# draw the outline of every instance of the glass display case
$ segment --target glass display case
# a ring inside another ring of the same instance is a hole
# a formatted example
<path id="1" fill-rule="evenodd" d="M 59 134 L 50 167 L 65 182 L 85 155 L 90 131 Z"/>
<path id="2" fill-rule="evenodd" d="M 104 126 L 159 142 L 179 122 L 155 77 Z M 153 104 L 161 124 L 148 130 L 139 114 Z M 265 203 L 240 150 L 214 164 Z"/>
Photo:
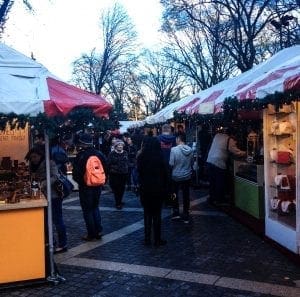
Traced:
<path id="1" fill-rule="evenodd" d="M 299 253 L 299 227 L 297 227 L 298 213 L 298 170 L 297 160 L 299 141 L 298 133 L 299 119 L 299 103 L 291 103 L 293 104 L 276 107 L 270 104 L 264 112 L 264 137 L 265 183 L 266 231 L 267 236 L 296 253 Z"/>
<path id="2" fill-rule="evenodd" d="M 251 163 L 244 161 L 238 160 L 234 160 L 234 203 L 236 207 L 242 210 L 258 220 L 264 219 L 264 165 L 260 164 Z M 247 195 L 244 194 L 247 193 Z"/>

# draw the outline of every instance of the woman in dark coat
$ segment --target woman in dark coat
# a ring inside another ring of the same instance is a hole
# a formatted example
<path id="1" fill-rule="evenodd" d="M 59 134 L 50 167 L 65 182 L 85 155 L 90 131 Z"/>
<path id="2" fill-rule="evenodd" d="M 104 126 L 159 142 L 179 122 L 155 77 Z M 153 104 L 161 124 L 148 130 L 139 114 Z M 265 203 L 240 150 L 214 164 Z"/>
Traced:
<path id="1" fill-rule="evenodd" d="M 140 195 L 141 203 L 144 209 L 145 245 L 151 245 L 151 234 L 152 226 L 153 224 L 154 241 L 154 245 L 158 246 L 166 244 L 165 240 L 161 239 L 161 213 L 163 201 L 166 193 L 167 175 L 167 169 L 163 157 L 159 142 L 157 137 L 147 136 L 143 139 L 142 148 L 137 157 L 137 166 L 140 188 Z"/>

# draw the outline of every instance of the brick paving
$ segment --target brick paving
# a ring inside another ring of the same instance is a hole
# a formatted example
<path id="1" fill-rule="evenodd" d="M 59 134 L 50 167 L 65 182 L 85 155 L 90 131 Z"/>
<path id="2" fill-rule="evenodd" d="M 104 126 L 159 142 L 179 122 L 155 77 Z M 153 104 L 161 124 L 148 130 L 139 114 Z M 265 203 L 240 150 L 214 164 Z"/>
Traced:
<path id="1" fill-rule="evenodd" d="M 101 199 L 101 210 L 104 238 L 92 244 L 82 242 L 80 238 L 85 234 L 85 228 L 76 191 L 64 204 L 64 216 L 68 231 L 69 251 L 55 258 L 60 274 L 67 280 L 56 285 L 48 282 L 38 285 L 0 290 L 0 296 L 92 296 L 130 296 L 135 297 L 172 296 L 245 297 L 288 296 L 295 297 L 300 295 L 300 268 L 268 243 L 234 220 L 208 205 L 201 197 L 207 195 L 206 190 L 194 190 L 192 194 L 192 219 L 189 225 L 170 221 L 171 209 L 165 208 L 163 212 L 163 237 L 168 241 L 167 245 L 159 248 L 146 247 L 142 244 L 144 231 L 142 225 L 143 213 L 138 198 L 131 192 L 126 192 L 124 210 L 115 211 L 113 198 L 111 192 L 103 192 Z"/>

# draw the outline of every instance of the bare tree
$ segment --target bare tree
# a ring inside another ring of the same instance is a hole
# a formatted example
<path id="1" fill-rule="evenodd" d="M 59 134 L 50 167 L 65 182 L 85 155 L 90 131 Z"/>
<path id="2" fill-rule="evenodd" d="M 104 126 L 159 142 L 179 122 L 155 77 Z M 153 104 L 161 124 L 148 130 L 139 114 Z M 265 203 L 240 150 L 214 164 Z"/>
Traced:
<path id="1" fill-rule="evenodd" d="M 136 33 L 133 25 L 129 17 L 123 7 L 116 3 L 112 8 L 104 12 L 101 16 L 101 22 L 102 38 L 103 42 L 102 46 L 102 50 L 96 53 L 96 50 L 92 50 L 90 54 L 84 54 L 73 63 L 73 81 L 77 84 L 97 94 L 99 94 L 104 91 L 109 93 L 110 89 L 109 81 L 111 81 L 111 77 L 113 77 L 120 73 L 132 65 L 135 65 L 136 58 L 133 54 L 136 46 Z"/>
<path id="2" fill-rule="evenodd" d="M 0 39 L 5 29 L 5 24 L 7 20 L 11 9 L 14 4 L 15 0 L 2 0 L 0 4 Z M 28 10 L 32 11 L 33 9 L 31 5 L 29 0 L 23 0 L 23 2 L 25 6 Z"/>
<path id="3" fill-rule="evenodd" d="M 190 20 L 197 22 L 200 27 L 214 38 L 228 53 L 234 60 L 238 68 L 243 72 L 252 68 L 255 63 L 260 62 L 264 55 L 264 46 L 268 41 L 262 38 L 266 32 L 271 21 L 288 13 L 295 10 L 297 7 L 296 1 L 288 0 L 197 0 L 193 1 L 183 0 L 161 0 L 167 11 L 164 17 L 177 16 L 176 20 L 187 25 L 191 24 Z M 208 21 L 211 15 L 220 15 L 220 20 L 221 30 L 216 32 Z M 260 43 L 263 39 L 264 43 Z"/>
<path id="4" fill-rule="evenodd" d="M 180 73 L 174 66 L 172 61 L 167 60 L 162 53 L 154 53 L 147 50 L 144 55 L 146 63 L 143 64 L 143 68 L 141 72 L 140 79 L 143 86 L 143 94 L 142 99 L 144 104 L 149 111 L 154 114 L 155 113 L 167 105 L 180 99 L 181 93 L 185 86 L 185 82 Z"/>
<path id="5" fill-rule="evenodd" d="M 197 92 L 200 89 L 205 89 L 223 80 L 227 79 L 234 69 L 234 62 L 225 49 L 218 43 L 216 39 L 200 26 L 193 20 L 189 20 L 189 25 L 179 26 L 167 19 L 164 24 L 164 29 L 168 36 L 167 41 L 168 46 L 166 47 L 165 52 L 169 59 L 174 61 L 175 66 L 177 70 L 187 77 L 197 85 Z M 210 26 L 211 30 L 217 35 L 221 28 L 219 19 L 219 15 L 208 16 L 207 22 Z"/>

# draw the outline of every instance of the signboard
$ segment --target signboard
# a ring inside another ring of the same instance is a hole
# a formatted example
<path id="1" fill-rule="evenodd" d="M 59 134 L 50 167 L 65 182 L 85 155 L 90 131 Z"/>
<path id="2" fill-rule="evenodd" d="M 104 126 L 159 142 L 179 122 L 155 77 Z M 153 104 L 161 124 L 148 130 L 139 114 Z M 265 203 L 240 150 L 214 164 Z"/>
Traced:
<path id="1" fill-rule="evenodd" d="M 200 103 L 199 106 L 198 113 L 201 114 L 213 114 L 214 112 L 214 101 L 210 101 L 212 102 L 208 102 Z"/>
<path id="2" fill-rule="evenodd" d="M 0 131 L 0 161 L 1 161 L 3 157 L 10 157 L 12 161 L 13 160 L 19 160 L 19 162 L 23 162 L 24 158 L 27 153 L 29 149 L 28 125 L 27 123 L 24 129 L 10 129 L 9 125 L 4 131 Z"/>

